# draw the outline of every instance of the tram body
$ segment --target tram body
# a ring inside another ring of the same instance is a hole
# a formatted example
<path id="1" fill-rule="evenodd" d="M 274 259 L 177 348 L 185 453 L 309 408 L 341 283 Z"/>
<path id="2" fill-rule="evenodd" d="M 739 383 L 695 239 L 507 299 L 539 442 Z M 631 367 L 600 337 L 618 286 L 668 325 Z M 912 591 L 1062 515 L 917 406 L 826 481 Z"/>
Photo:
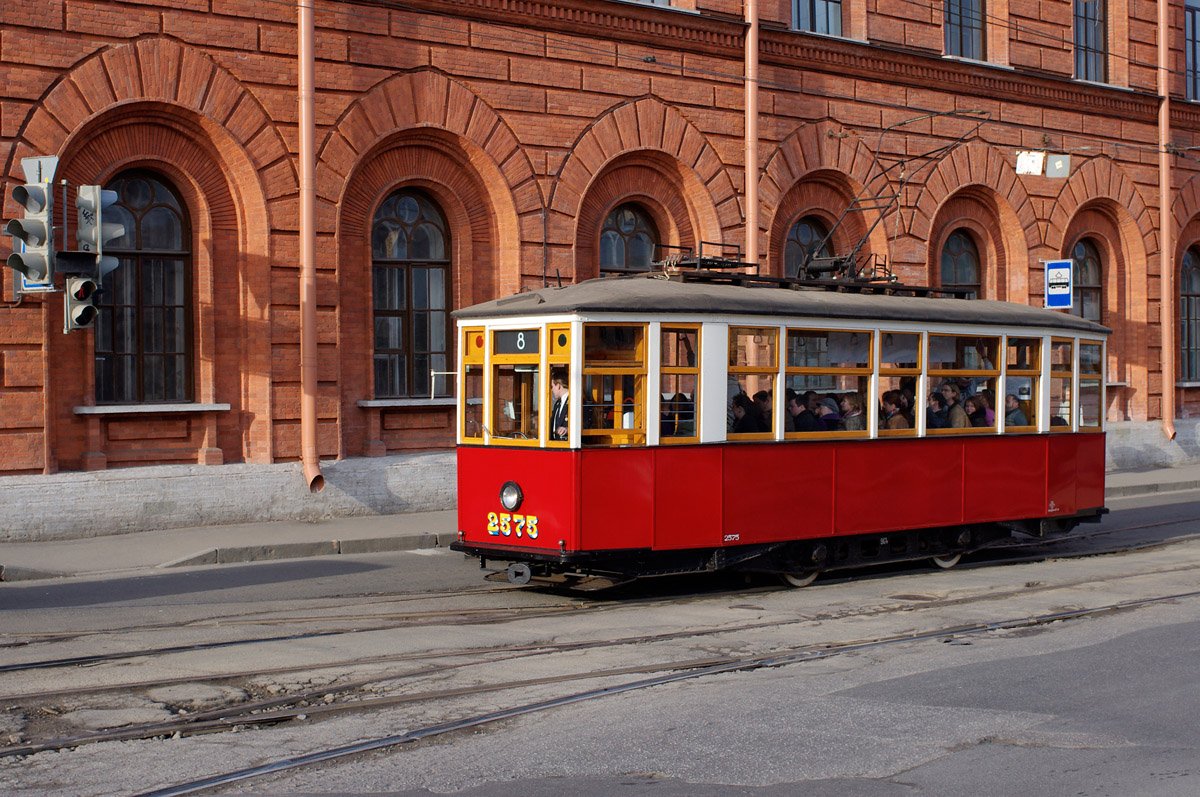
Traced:
<path id="1" fill-rule="evenodd" d="M 1038 536 L 1062 532 L 1104 513 L 1104 327 L 1075 317 L 1008 303 L 753 287 L 638 276 L 597 280 L 524 294 L 458 311 L 459 347 L 458 539 L 451 547 L 488 561 L 510 562 L 509 579 L 604 577 L 610 579 L 732 568 L 776 572 L 797 580 L 827 569 L 926 557 L 943 563 L 1016 532 Z M 988 426 L 935 428 L 936 416 L 918 399 L 909 428 L 897 428 L 879 402 L 903 386 L 920 398 L 941 384 L 973 385 L 979 395 L 1011 396 L 1020 413 L 1005 413 L 1003 399 Z M 786 420 L 788 393 L 862 398 L 859 421 L 795 432 Z M 730 413 L 731 397 L 742 392 L 770 401 L 770 426 L 754 430 L 735 424 Z M 565 435 L 555 429 L 554 377 L 567 389 Z"/>

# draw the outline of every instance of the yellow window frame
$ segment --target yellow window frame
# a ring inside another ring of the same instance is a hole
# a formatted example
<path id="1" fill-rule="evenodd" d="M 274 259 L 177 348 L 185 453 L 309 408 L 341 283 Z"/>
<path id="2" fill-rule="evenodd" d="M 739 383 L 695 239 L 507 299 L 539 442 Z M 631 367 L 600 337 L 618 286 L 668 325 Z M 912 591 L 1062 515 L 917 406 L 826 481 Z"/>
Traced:
<path id="1" fill-rule="evenodd" d="M 657 390 L 661 394 L 661 376 L 690 376 L 694 378 L 695 388 L 692 401 L 693 407 L 693 434 L 689 436 L 660 436 L 659 440 L 661 444 L 672 445 L 694 443 L 699 440 L 699 435 L 701 368 L 700 350 L 701 346 L 701 326 L 697 324 L 663 323 L 660 328 L 660 347 L 663 334 L 673 331 L 690 332 L 695 333 L 696 347 L 694 354 L 695 366 L 669 366 L 660 364 L 660 381 Z M 660 405 L 660 417 L 663 410 Z"/>
<path id="2" fill-rule="evenodd" d="M 631 361 L 615 361 L 611 364 L 598 364 L 588 361 L 585 350 L 582 372 L 581 387 L 588 376 L 634 377 L 634 421 L 632 429 L 605 428 L 583 428 L 581 416 L 581 436 L 585 439 L 598 439 L 606 441 L 611 445 L 644 445 L 646 441 L 646 379 L 647 375 L 646 354 L 648 327 L 646 323 L 626 322 L 590 322 L 584 324 L 585 348 L 587 329 L 594 327 L 614 327 L 635 328 L 642 331 L 635 352 L 637 357 Z M 617 423 L 618 410 L 624 399 L 624 390 L 614 386 L 613 401 L 613 424 Z M 583 413 L 583 398 L 581 394 L 578 405 Z"/>

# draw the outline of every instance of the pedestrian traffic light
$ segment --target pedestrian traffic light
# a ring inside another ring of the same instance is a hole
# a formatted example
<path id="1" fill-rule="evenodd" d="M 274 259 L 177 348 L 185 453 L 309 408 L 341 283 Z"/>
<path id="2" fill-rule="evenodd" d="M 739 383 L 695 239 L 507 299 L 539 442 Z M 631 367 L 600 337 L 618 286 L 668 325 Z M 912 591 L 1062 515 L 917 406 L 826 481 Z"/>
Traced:
<path id="1" fill-rule="evenodd" d="M 65 279 L 64 316 L 64 332 L 92 327 L 99 311 L 94 304 L 99 287 L 95 278 L 85 276 L 81 277 L 72 276 Z"/>
<path id="2" fill-rule="evenodd" d="M 14 187 L 12 194 L 14 200 L 24 208 L 24 218 L 9 220 L 5 229 L 7 233 L 23 243 L 23 251 L 11 253 L 6 262 L 8 266 L 23 276 L 28 283 L 52 283 L 54 271 L 54 250 L 53 201 L 52 186 L 47 183 L 29 183 Z"/>
<path id="3" fill-rule="evenodd" d="M 124 225 L 104 221 L 104 210 L 118 201 L 118 195 L 115 191 L 105 190 L 97 185 L 84 185 L 77 188 L 77 239 L 82 251 L 94 253 L 96 257 L 96 276 L 101 279 L 119 265 L 118 258 L 103 255 L 104 245 L 125 235 Z"/>

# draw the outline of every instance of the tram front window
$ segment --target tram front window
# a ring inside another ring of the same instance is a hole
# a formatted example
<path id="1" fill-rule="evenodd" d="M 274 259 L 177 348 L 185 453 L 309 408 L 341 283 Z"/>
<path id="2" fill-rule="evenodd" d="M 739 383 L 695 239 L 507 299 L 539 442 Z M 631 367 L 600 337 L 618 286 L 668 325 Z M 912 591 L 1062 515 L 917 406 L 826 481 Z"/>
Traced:
<path id="1" fill-rule="evenodd" d="M 494 418 L 491 437 L 521 440 L 537 440 L 539 408 L 537 398 L 537 366 L 501 365 L 496 367 L 494 378 L 495 389 L 494 394 Z"/>

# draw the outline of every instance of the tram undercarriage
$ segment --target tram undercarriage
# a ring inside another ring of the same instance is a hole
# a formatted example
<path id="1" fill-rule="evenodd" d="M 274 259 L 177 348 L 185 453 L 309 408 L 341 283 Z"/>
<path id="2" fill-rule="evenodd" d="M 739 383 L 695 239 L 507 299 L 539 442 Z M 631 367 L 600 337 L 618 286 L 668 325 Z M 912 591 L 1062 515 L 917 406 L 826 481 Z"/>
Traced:
<path id="1" fill-rule="evenodd" d="M 592 591 L 642 578 L 733 570 L 777 574 L 794 587 L 808 586 L 820 573 L 873 565 L 928 559 L 943 570 L 955 566 L 962 556 L 994 546 L 997 542 L 1017 536 L 1048 538 L 1066 535 L 1080 523 L 1098 523 L 1106 509 L 1096 509 L 1068 517 L 1050 518 L 846 536 L 727 547 L 658 551 L 647 549 L 551 553 L 540 553 L 526 549 L 475 546 L 462 542 L 451 543 L 451 549 L 479 558 L 481 569 L 487 569 L 489 561 L 511 562 L 506 569 L 488 576 L 493 580 L 504 580 L 520 585 L 531 583 L 575 587 Z"/>

